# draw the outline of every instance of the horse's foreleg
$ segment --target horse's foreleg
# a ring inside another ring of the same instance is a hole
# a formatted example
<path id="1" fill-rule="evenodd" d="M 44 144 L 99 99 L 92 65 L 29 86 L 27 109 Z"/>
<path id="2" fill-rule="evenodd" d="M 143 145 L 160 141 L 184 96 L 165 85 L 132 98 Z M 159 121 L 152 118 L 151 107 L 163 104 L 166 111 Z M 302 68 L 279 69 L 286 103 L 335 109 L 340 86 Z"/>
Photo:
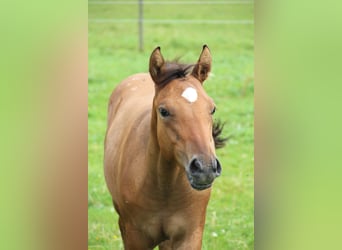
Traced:
<path id="1" fill-rule="evenodd" d="M 125 223 L 121 220 L 119 218 L 119 223 L 121 234 L 123 241 L 125 250 L 148 250 L 153 249 L 152 244 L 153 246 L 153 241 L 147 237 L 140 231 L 134 228 L 129 224 Z"/>
<path id="2" fill-rule="evenodd" d="M 166 245 L 168 246 L 172 246 L 169 248 L 164 248 L 167 249 L 188 250 L 201 250 L 202 244 L 203 228 L 199 228 L 194 231 L 185 235 L 181 238 L 171 239 L 169 244 Z"/>

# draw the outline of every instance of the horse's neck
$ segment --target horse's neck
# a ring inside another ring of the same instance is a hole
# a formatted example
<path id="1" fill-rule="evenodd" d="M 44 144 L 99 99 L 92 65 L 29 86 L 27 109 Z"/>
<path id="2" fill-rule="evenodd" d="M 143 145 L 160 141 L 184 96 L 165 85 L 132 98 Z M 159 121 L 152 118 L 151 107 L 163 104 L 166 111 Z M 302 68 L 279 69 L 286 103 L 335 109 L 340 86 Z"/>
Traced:
<path id="1" fill-rule="evenodd" d="M 152 185 L 147 185 L 155 191 L 159 191 L 163 193 L 185 191 L 184 189 L 188 188 L 186 180 L 186 176 L 185 171 L 181 169 L 181 167 L 177 166 L 176 162 L 171 160 L 171 161 L 166 160 L 161 154 L 156 135 L 154 132 L 151 132 L 147 150 L 147 158 L 146 156 L 148 172 L 149 177 L 147 178 Z"/>

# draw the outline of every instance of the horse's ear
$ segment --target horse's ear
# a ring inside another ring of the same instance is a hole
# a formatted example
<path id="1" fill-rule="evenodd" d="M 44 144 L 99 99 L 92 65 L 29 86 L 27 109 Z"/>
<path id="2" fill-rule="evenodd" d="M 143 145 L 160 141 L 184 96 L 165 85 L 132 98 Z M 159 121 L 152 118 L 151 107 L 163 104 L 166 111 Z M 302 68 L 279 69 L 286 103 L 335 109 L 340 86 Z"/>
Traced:
<path id="1" fill-rule="evenodd" d="M 211 69 L 212 58 L 211 57 L 210 51 L 207 45 L 204 45 L 200 56 L 197 63 L 194 68 L 192 72 L 192 75 L 196 78 L 202 83 L 206 80 L 208 76 Z"/>
<path id="2" fill-rule="evenodd" d="M 161 69 L 165 62 L 160 50 L 160 49 L 159 45 L 158 47 L 154 49 L 150 57 L 149 67 L 149 71 L 152 78 L 155 83 L 157 84 L 158 80 L 158 77 L 161 71 Z"/>

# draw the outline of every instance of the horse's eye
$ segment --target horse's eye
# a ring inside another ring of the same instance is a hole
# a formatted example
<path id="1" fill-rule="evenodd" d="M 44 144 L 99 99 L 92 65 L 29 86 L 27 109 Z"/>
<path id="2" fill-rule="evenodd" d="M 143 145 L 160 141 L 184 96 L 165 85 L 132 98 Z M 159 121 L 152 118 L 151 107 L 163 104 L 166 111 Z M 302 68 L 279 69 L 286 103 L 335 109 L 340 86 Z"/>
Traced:
<path id="1" fill-rule="evenodd" d="M 215 106 L 211 112 L 211 116 L 212 115 L 215 113 L 216 109 L 216 108 Z"/>
<path id="2" fill-rule="evenodd" d="M 170 116 L 170 113 L 168 112 L 169 111 L 164 108 L 159 108 L 159 112 L 161 116 L 165 118 L 166 117 Z"/>

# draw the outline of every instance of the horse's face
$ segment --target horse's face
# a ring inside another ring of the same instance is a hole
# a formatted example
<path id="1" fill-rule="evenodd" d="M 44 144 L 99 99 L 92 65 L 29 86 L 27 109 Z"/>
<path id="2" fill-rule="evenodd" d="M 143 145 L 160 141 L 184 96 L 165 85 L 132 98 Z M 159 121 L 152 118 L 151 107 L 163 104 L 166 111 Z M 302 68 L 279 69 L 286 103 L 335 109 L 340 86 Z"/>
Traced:
<path id="1" fill-rule="evenodd" d="M 171 161 L 175 160 L 179 166 L 184 167 L 191 185 L 194 188 L 200 190 L 210 187 L 215 178 L 221 174 L 221 166 L 215 155 L 215 147 L 212 132 L 213 121 L 212 116 L 215 110 L 215 105 L 212 100 L 204 91 L 201 84 L 194 77 L 190 76 L 187 80 L 181 81 L 177 79 L 164 87 L 156 97 L 154 103 L 154 111 L 157 115 L 157 137 L 161 152 L 166 159 Z"/>
<path id="2" fill-rule="evenodd" d="M 207 95 L 202 86 L 204 80 L 206 79 L 210 69 L 211 60 L 208 48 L 204 47 L 200 58 L 191 75 L 178 77 L 170 81 L 164 86 L 158 86 L 158 75 L 153 75 L 153 68 L 151 72 L 151 60 L 158 60 L 162 63 L 164 67 L 172 67 L 172 65 L 164 65 L 164 61 L 161 56 L 159 49 L 154 51 L 151 56 L 150 67 L 151 75 L 156 84 L 156 92 L 153 104 L 153 113 L 155 111 L 157 136 L 159 146 L 162 154 L 165 159 L 170 162 L 174 161 L 185 170 L 189 181 L 192 187 L 198 190 L 202 190 L 211 187 L 213 180 L 221 174 L 221 166 L 215 155 L 215 145 L 212 133 L 213 121 L 212 115 L 215 111 L 215 105 L 212 99 Z M 159 67 L 155 72 L 160 72 L 157 74 L 163 74 L 163 68 Z M 205 58 L 205 62 L 200 61 Z"/>

